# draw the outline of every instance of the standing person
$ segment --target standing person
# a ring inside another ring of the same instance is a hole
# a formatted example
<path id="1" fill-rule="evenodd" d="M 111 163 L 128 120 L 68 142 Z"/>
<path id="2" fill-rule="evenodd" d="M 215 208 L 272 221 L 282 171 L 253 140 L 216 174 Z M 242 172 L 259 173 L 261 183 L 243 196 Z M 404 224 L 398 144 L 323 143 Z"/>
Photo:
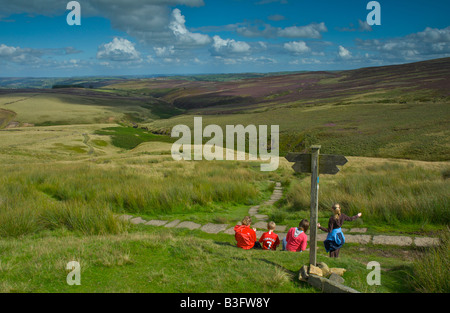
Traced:
<path id="1" fill-rule="evenodd" d="M 307 246 L 307 237 L 306 232 L 309 228 L 309 224 L 308 220 L 304 219 L 299 223 L 299 227 L 291 227 L 286 236 L 283 240 L 283 250 L 289 251 L 300 252 L 305 250 Z"/>
<path id="2" fill-rule="evenodd" d="M 256 229 L 250 227 L 252 221 L 250 216 L 246 216 L 242 221 L 242 225 L 236 225 L 234 228 L 235 234 L 235 238 L 237 242 L 237 246 L 243 249 L 248 250 L 254 248 L 261 248 L 260 242 L 257 242 L 256 233 Z"/>
<path id="3" fill-rule="evenodd" d="M 259 240 L 260 243 L 262 243 L 262 249 L 265 250 L 276 250 L 277 246 L 281 243 L 278 236 L 274 231 L 276 227 L 276 223 L 272 221 L 267 224 L 268 231 L 263 234 Z"/>
<path id="4" fill-rule="evenodd" d="M 356 219 L 362 215 L 362 213 L 358 213 L 356 216 L 350 217 L 342 213 L 341 212 L 340 205 L 337 203 L 332 206 L 333 214 L 329 219 L 328 228 L 325 228 L 320 225 L 320 223 L 317 224 L 318 228 L 329 233 L 324 243 L 326 251 L 330 253 L 330 257 L 338 257 L 340 249 L 345 243 L 345 237 L 341 229 L 341 227 L 345 221 L 352 221 Z"/>

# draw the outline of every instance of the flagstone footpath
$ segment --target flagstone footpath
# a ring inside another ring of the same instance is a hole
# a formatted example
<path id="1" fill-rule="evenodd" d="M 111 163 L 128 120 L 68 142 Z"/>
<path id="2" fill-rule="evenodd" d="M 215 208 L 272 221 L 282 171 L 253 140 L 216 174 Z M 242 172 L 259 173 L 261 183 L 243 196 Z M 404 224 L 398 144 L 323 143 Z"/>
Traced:
<path id="1" fill-rule="evenodd" d="M 382 235 L 366 235 L 367 228 L 352 228 L 350 229 L 342 229 L 345 233 L 346 243 L 373 244 L 403 246 L 409 246 L 414 245 L 420 247 L 439 245 L 439 238 L 427 237 L 394 236 Z M 208 223 L 204 225 L 189 221 L 181 221 L 177 219 L 172 221 L 162 220 L 145 220 L 140 217 L 136 217 L 131 215 L 122 215 L 118 218 L 126 220 L 133 224 L 143 224 L 149 226 L 162 226 L 168 228 L 186 228 L 191 230 L 198 229 L 207 233 L 215 234 L 222 232 L 230 235 L 234 235 L 234 226 L 231 227 L 227 224 L 222 224 Z M 252 206 L 249 210 L 249 214 L 253 219 L 252 227 L 257 229 L 256 233 L 258 239 L 267 230 L 268 215 L 259 214 L 259 208 L 263 205 L 272 205 L 283 197 L 283 188 L 280 182 L 276 182 L 275 187 L 270 199 L 260 205 Z M 281 225 L 277 225 L 275 231 L 279 236 L 280 240 L 286 236 L 287 226 Z M 317 241 L 324 241 L 328 233 L 322 233 L 318 232 Z"/>

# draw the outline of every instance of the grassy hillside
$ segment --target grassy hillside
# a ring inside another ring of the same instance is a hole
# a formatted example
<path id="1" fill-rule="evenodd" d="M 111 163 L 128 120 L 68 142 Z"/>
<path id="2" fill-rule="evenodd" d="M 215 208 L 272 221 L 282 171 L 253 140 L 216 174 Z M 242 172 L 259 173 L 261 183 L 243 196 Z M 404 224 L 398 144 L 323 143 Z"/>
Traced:
<path id="1" fill-rule="evenodd" d="M 292 164 L 280 157 L 280 167 L 275 172 L 260 172 L 260 161 L 175 161 L 171 155 L 172 139 L 167 135 L 175 124 L 193 125 L 193 116 L 203 115 L 203 124 L 280 125 L 281 153 L 306 150 L 311 144 L 322 144 L 321 153 L 339 153 L 348 156 L 349 161 L 336 176 L 320 175 L 319 222 L 326 225 L 332 203 L 339 202 L 347 215 L 363 212 L 363 218 L 350 223 L 348 227 L 367 227 L 367 233 L 418 236 L 435 236 L 448 229 L 450 156 L 449 104 L 449 58 L 404 65 L 336 72 L 224 75 L 185 77 L 100 80 L 90 88 L 22 89 L 0 89 L 0 292 L 315 292 L 310 286 L 299 281 L 297 275 L 299 268 L 308 261 L 308 255 L 283 252 L 245 251 L 236 249 L 233 235 L 127 224 L 117 215 L 128 214 L 145 218 L 227 224 L 230 228 L 248 214 L 249 208 L 268 199 L 274 188 L 274 181 L 281 182 L 285 192 L 283 198 L 273 205 L 262 205 L 259 211 L 280 225 L 297 226 L 300 219 L 308 218 L 310 175 L 293 173 Z M 346 284 L 363 292 L 449 291 L 443 282 L 448 266 L 448 239 L 442 247 L 434 249 L 347 244 L 340 259 L 330 260 L 322 248 L 317 259 L 335 267 L 347 267 Z M 82 267 L 82 286 L 68 286 L 66 263 L 79 259 Z M 367 263 L 374 260 L 382 264 L 382 286 L 367 286 Z M 434 262 L 435 273 L 420 275 L 426 265 L 419 260 Z M 63 84 L 84 82 L 70 79 L 56 81 Z M 429 275 L 438 278 L 434 281 L 426 280 Z"/>
<path id="2" fill-rule="evenodd" d="M 193 116 L 204 116 L 204 124 L 216 124 L 223 127 L 228 124 L 280 125 L 281 152 L 301 151 L 315 143 L 322 143 L 323 153 L 338 153 L 353 156 L 385 157 L 435 161 L 448 160 L 450 153 L 449 130 L 447 126 L 450 121 L 449 109 L 450 103 L 450 58 L 410 64 L 336 72 L 314 72 L 245 79 L 226 82 L 161 79 L 129 81 L 104 87 L 135 92 L 144 92 L 186 111 L 185 114 L 144 124 L 157 132 L 169 133 L 173 126 L 179 124 L 193 126 Z"/>

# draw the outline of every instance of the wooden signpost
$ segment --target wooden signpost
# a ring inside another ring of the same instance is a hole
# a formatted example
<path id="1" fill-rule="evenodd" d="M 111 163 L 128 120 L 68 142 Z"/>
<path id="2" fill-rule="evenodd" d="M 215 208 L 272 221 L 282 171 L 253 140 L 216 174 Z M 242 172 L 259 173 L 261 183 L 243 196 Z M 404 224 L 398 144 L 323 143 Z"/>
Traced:
<path id="1" fill-rule="evenodd" d="M 348 160 L 343 155 L 319 155 L 320 145 L 311 146 L 312 153 L 308 154 L 292 153 L 288 153 L 285 158 L 290 162 L 295 162 L 292 167 L 296 173 L 311 173 L 311 193 L 310 216 L 310 265 L 316 265 L 317 230 L 318 214 L 318 203 L 319 181 L 319 174 L 331 174 L 333 175 L 339 172 L 337 165 L 342 165 L 346 164 Z"/>

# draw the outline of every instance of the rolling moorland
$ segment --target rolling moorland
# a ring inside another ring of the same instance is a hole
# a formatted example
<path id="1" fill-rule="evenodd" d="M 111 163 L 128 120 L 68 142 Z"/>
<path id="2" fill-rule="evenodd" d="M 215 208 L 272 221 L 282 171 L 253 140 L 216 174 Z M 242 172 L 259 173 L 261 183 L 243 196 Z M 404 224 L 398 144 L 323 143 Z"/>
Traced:
<path id="1" fill-rule="evenodd" d="M 322 72 L 226 74 L 161 77 L 126 77 L 55 79 L 23 79 L 13 88 L 5 82 L 18 79 L 2 79 L 0 99 L 0 291 L 5 292 L 268 292 L 315 292 L 310 286 L 298 280 L 297 272 L 309 256 L 281 252 L 241 251 L 234 247 L 234 237 L 227 234 L 207 234 L 198 230 L 132 225 L 118 218 L 122 213 L 145 218 L 227 224 L 231 227 L 247 215 L 250 206 L 264 202 L 274 190 L 274 182 L 281 182 L 285 192 L 281 200 L 259 210 L 280 225 L 297 226 L 299 220 L 309 216 L 309 176 L 296 174 L 282 157 L 276 172 L 259 172 L 259 161 L 174 161 L 171 156 L 171 128 L 179 123 L 193 127 L 193 116 L 203 116 L 203 125 L 280 125 L 280 153 L 307 151 L 311 144 L 322 144 L 321 153 L 345 154 L 349 161 L 336 176 L 323 175 L 320 188 L 319 223 L 326 225 L 332 202 L 340 202 L 347 216 L 363 212 L 363 218 L 348 225 L 367 228 L 368 234 L 380 234 L 443 237 L 443 247 L 429 248 L 347 244 L 339 260 L 330 260 L 321 248 L 317 258 L 333 266 L 347 268 L 346 284 L 362 292 L 448 292 L 448 237 L 449 213 L 450 139 L 450 58 L 408 64 L 334 72 Z M 367 286 L 365 264 L 376 259 L 383 268 L 382 286 Z M 82 269 L 82 286 L 67 286 L 65 264 L 79 259 Z"/>

